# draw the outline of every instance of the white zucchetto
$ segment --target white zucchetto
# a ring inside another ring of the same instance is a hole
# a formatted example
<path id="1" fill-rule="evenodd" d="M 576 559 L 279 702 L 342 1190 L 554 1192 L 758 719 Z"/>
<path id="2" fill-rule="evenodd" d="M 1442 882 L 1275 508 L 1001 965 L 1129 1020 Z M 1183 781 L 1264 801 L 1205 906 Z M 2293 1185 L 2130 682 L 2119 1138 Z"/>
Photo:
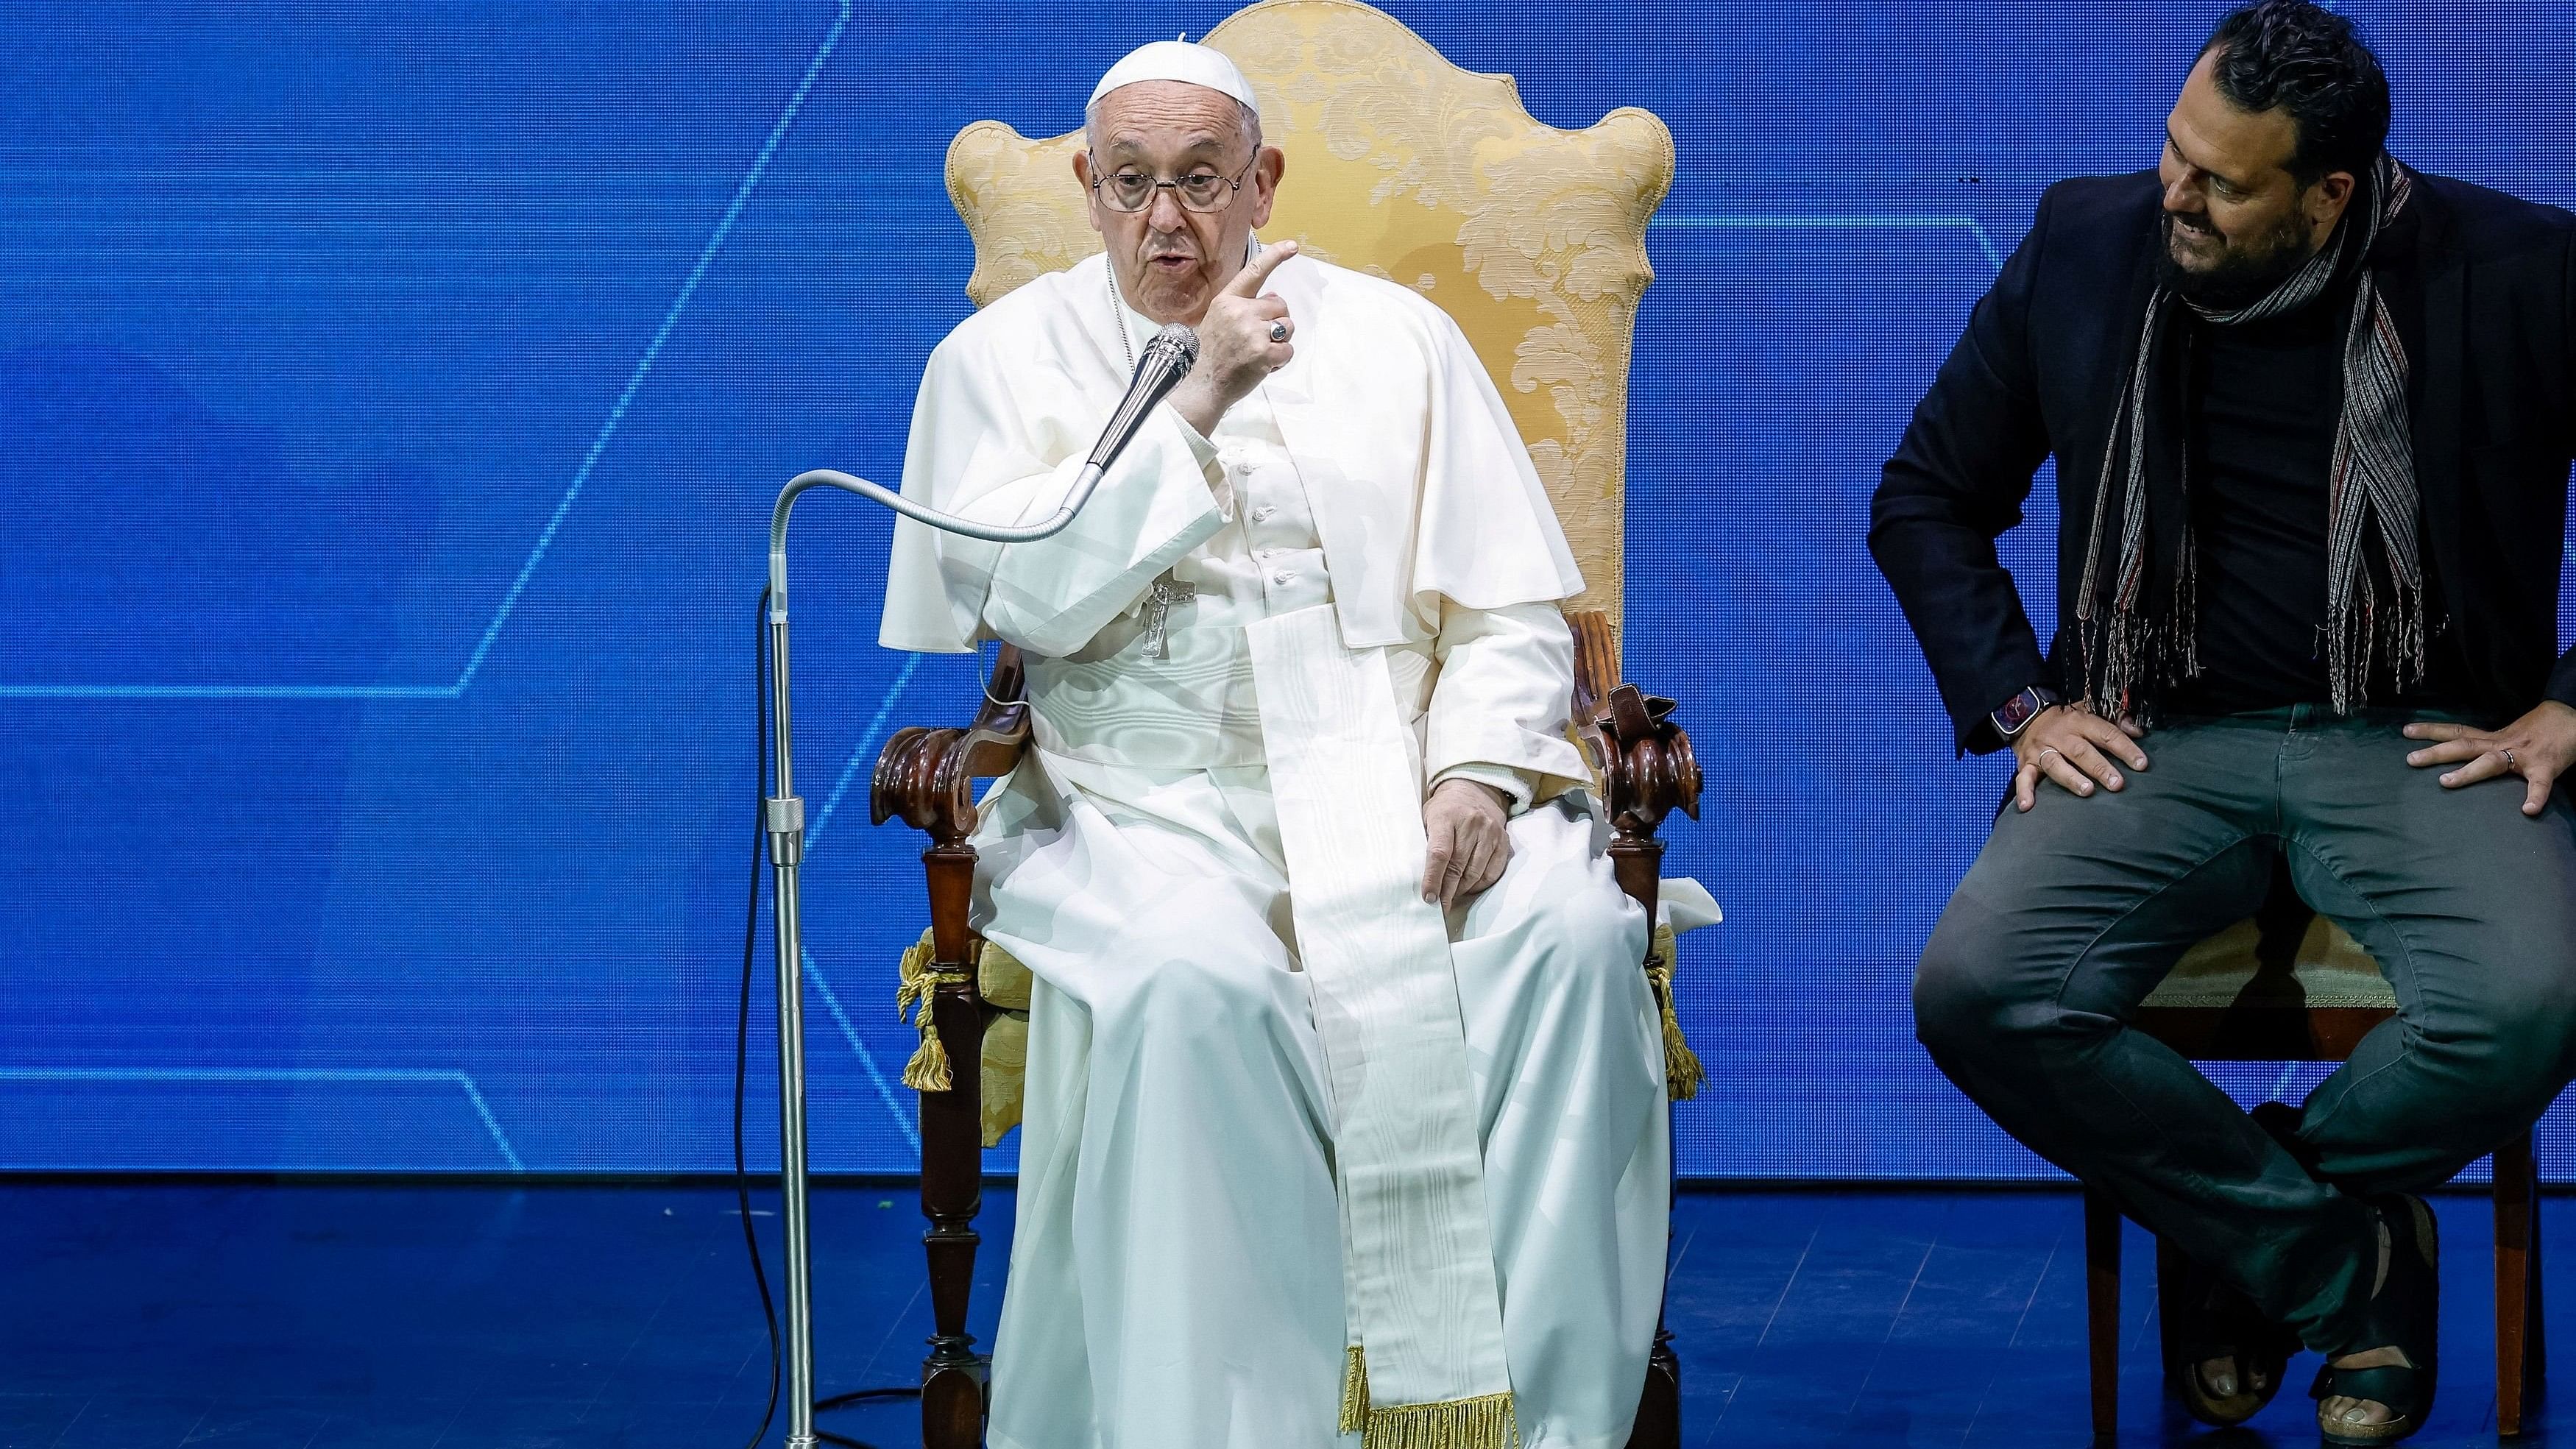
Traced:
<path id="1" fill-rule="evenodd" d="M 1258 113 L 1258 107 L 1251 85 L 1234 62 L 1223 53 L 1205 45 L 1178 40 L 1150 42 L 1128 53 L 1103 75 L 1086 105 L 1095 105 L 1110 92 L 1130 84 L 1148 81 L 1176 81 L 1197 85 L 1228 95 Z"/>

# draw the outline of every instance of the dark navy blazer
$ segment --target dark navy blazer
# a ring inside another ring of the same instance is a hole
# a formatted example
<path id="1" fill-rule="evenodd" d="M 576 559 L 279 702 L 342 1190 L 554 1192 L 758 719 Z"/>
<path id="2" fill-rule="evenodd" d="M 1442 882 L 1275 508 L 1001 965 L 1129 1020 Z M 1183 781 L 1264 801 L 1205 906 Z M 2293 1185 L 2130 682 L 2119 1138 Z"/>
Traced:
<path id="1" fill-rule="evenodd" d="M 1992 748 L 1985 717 L 2026 685 L 2064 686 L 2061 675 L 2111 419 L 2156 277 L 2161 185 L 2151 173 L 2065 180 L 2045 192 L 2031 230 L 1982 301 L 1916 412 L 1874 498 L 1870 546 L 1923 647 L 1962 748 Z M 2576 649 L 2559 654 L 2557 618 L 2571 455 L 2576 453 L 2576 215 L 2452 179 L 2418 173 L 2413 197 L 2375 245 L 2371 260 L 2410 360 L 2409 408 L 2425 548 L 2436 589 L 2431 617 L 2448 619 L 2468 706 L 2503 721 L 2549 698 L 2576 705 Z M 2019 522 L 2039 464 L 2053 454 L 2059 462 L 2059 633 L 2045 657 L 1993 540 Z"/>

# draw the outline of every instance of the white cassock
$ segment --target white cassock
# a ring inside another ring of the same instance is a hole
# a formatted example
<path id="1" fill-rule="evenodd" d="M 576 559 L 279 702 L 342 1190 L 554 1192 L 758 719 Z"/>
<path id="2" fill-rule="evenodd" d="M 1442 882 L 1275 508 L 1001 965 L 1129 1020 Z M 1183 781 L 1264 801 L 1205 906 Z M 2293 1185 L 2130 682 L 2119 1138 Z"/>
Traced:
<path id="1" fill-rule="evenodd" d="M 1657 1315 L 1666 1258 L 1669 1159 L 1661 1039 L 1642 962 L 1649 923 L 1615 885 L 1568 725 L 1574 651 L 1558 602 L 1582 586 L 1560 529 L 1491 381 L 1446 314 L 1407 289 L 1301 256 L 1269 279 L 1297 322 L 1296 357 L 1201 438 L 1168 407 L 1156 409 L 1075 524 L 1049 541 L 1000 547 L 900 523 L 881 641 L 893 648 L 956 651 L 997 636 L 1026 654 L 1035 748 L 985 802 L 974 924 L 1034 973 L 1017 1227 L 995 1356 L 991 1441 L 1004 1449 L 1286 1449 L 1359 1442 L 1339 1426 L 1365 1300 L 1379 1319 L 1427 1316 L 1401 1249 L 1379 1270 L 1344 1252 L 1352 1226 L 1351 1076 L 1336 1074 L 1318 939 L 1346 923 L 1298 914 L 1334 861 L 1313 851 L 1312 811 L 1266 739 L 1256 648 L 1357 660 L 1398 733 L 1418 899 L 1420 802 L 1432 782 L 1465 775 L 1512 794 L 1511 863 L 1497 886 L 1432 925 L 1465 1044 L 1454 1086 L 1482 1199 L 1469 1238 L 1500 1314 L 1492 1356 L 1509 1367 L 1505 1420 L 1532 1449 L 1615 1449 L 1627 1440 Z M 1104 257 L 1026 284 L 959 326 L 931 357 L 910 439 L 905 494 L 982 521 L 1027 522 L 1054 510 L 1154 327 L 1116 299 Z M 1413 1370 L 1392 1338 L 1367 1344 L 1368 1390 Z"/>

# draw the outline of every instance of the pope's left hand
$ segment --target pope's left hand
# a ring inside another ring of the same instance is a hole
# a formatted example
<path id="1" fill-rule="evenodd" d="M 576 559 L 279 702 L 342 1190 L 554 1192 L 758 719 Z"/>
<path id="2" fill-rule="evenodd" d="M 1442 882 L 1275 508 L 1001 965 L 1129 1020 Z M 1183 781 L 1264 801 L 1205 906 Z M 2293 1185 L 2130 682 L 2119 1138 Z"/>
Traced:
<path id="1" fill-rule="evenodd" d="M 2420 722 L 2405 726 L 2406 738 L 2438 742 L 2408 754 L 2408 763 L 2418 768 L 2467 762 L 2439 778 L 2443 787 L 2456 789 L 2501 776 L 2520 775 L 2527 783 L 2523 814 L 2537 818 L 2545 809 L 2553 786 L 2576 768 L 2576 708 L 2549 701 L 2499 731 L 2481 731 L 2457 724 Z"/>
<path id="2" fill-rule="evenodd" d="M 1423 817 L 1429 848 L 1422 888 L 1425 901 L 1437 901 L 1445 910 L 1474 897 L 1498 881 L 1512 854 L 1507 828 L 1507 796 L 1490 786 L 1467 779 L 1450 779 L 1436 786 L 1424 804 Z"/>

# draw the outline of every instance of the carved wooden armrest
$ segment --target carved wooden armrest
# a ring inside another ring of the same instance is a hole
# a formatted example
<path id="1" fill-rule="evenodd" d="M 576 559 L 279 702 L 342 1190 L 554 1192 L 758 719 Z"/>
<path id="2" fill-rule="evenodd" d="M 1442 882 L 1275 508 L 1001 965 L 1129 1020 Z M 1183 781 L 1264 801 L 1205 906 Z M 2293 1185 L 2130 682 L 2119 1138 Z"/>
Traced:
<path id="1" fill-rule="evenodd" d="M 935 845 L 961 845 L 976 823 L 973 781 L 1007 773 L 1016 766 L 1030 739 L 1028 708 L 1022 696 L 1026 671 L 1016 648 L 1005 644 L 999 652 L 988 692 L 972 724 L 963 729 L 911 727 L 896 731 L 883 747 L 872 778 L 871 814 L 876 825 L 897 818 L 931 835 Z"/>
<path id="2" fill-rule="evenodd" d="M 1617 680 L 1614 646 L 1607 616 L 1597 611 L 1577 611 L 1567 615 L 1576 643 L 1576 682 L 1573 724 L 1598 772 L 1614 837 L 1606 849 L 1618 885 L 1645 913 L 1651 926 L 1643 965 L 1658 1008 L 1664 1042 L 1667 1089 L 1674 1101 L 1694 1096 L 1705 1072 L 1683 1035 L 1673 997 L 1673 933 L 1656 925 L 1663 845 L 1655 831 L 1674 807 L 1697 819 L 1702 782 L 1687 734 L 1670 721 L 1676 703 Z M 1669 1334 L 1658 1328 L 1658 1355 Z"/>
<path id="3" fill-rule="evenodd" d="M 898 818 L 932 837 L 923 857 L 928 876 L 932 937 L 931 969 L 944 979 L 934 992 L 938 1003 L 953 1000 L 981 1007 L 976 978 L 977 947 L 967 921 L 975 853 L 966 840 L 976 826 L 975 781 L 1008 773 L 1020 761 L 1030 738 L 1028 707 L 1022 697 L 1026 672 L 1017 649 L 1007 644 L 1000 649 L 986 696 L 973 723 L 963 729 L 911 727 L 895 732 L 882 750 L 872 778 L 871 815 L 877 825 Z"/>
<path id="4" fill-rule="evenodd" d="M 1576 642 L 1575 733 L 1583 740 L 1600 775 L 1614 838 L 1608 849 L 1620 886 L 1652 916 L 1655 911 L 1662 844 L 1655 834 L 1666 815 L 1675 808 L 1697 819 L 1702 781 L 1687 734 L 1669 719 L 1677 705 L 1619 680 L 1610 625 L 1604 612 L 1585 610 L 1566 614 Z"/>

